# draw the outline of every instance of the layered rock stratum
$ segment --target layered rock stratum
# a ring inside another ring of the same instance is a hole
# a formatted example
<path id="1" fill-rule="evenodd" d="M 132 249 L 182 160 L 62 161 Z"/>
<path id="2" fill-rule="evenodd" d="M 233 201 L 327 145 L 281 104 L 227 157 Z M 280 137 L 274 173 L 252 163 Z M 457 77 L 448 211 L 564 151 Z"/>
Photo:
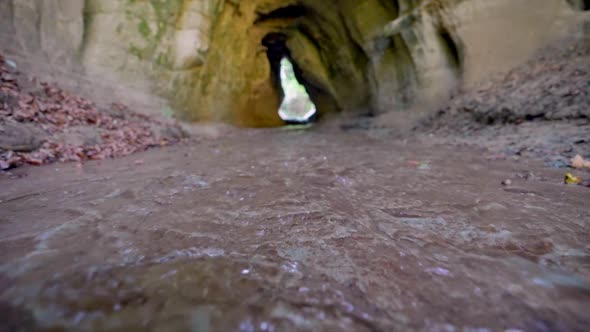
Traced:
<path id="1" fill-rule="evenodd" d="M 292 60 L 299 80 L 305 85 L 320 115 L 342 111 L 374 113 L 402 110 L 444 99 L 458 86 L 469 86 L 494 72 L 508 69 L 524 60 L 534 51 L 551 40 L 572 32 L 572 27 L 580 22 L 589 6 L 587 0 L 400 0 L 394 1 L 372 0 L 257 0 L 251 1 L 229 0 L 9 0 L 0 2 L 0 43 L 6 53 L 21 55 L 44 67 L 50 66 L 70 73 L 75 69 L 82 81 L 103 82 L 106 87 L 125 86 L 140 94 L 161 96 L 183 119 L 198 121 L 221 121 L 243 126 L 274 126 L 283 124 L 277 111 L 283 97 L 278 76 L 280 58 L 287 56 Z"/>

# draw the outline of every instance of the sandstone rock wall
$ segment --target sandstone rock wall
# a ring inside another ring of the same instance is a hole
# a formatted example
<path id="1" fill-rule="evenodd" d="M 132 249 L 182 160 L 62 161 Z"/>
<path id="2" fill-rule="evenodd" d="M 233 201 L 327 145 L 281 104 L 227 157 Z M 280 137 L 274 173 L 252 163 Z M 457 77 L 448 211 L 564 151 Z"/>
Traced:
<path id="1" fill-rule="evenodd" d="M 87 80 L 109 82 L 165 97 L 184 119 L 206 121 L 222 121 L 245 126 L 271 126 L 283 124 L 277 112 L 282 96 L 278 79 L 278 62 L 283 55 L 291 57 L 299 78 L 306 86 L 320 114 L 339 111 L 385 112 L 405 109 L 415 104 L 433 102 L 445 97 L 458 85 L 468 86 L 498 71 L 505 70 L 522 61 L 533 51 L 552 39 L 571 32 L 574 25 L 587 16 L 572 9 L 587 10 L 585 0 L 324 0 L 5 0 L 0 3 L 0 42 L 3 48 L 64 68 L 78 68 Z"/>

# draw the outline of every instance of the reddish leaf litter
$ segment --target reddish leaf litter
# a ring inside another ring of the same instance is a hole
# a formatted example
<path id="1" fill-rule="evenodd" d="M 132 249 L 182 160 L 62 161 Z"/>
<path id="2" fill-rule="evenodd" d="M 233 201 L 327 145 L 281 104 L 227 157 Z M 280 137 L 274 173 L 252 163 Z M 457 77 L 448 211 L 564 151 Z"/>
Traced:
<path id="1" fill-rule="evenodd" d="M 46 137 L 38 149 L 31 151 L 14 151 L 0 148 L 0 171 L 24 165 L 39 165 L 57 162 L 80 162 L 86 160 L 99 160 L 124 156 L 153 147 L 166 146 L 182 139 L 184 135 L 178 124 L 168 125 L 147 116 L 133 112 L 121 103 L 112 103 L 110 110 L 99 109 L 92 101 L 72 94 L 60 89 L 57 85 L 41 82 L 37 91 L 27 91 L 23 86 L 23 75 L 16 70 L 14 63 L 6 60 L 4 56 L 0 55 L 0 124 L 9 122 L 28 123 L 46 133 Z M 94 144 L 70 144 L 56 138 L 70 128 L 79 126 L 95 127 L 100 135 L 99 141 Z M 159 135 L 153 128 L 165 128 L 179 134 L 167 135 Z"/>

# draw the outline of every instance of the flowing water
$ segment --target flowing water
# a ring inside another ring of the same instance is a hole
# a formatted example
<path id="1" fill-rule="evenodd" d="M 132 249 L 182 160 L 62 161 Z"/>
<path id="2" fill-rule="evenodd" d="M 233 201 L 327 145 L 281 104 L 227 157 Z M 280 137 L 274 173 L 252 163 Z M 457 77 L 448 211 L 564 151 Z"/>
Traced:
<path id="1" fill-rule="evenodd" d="M 497 160 L 483 151 L 408 142 L 395 142 L 344 132 L 267 130 L 230 132 L 226 136 L 138 154 L 127 158 L 83 164 L 62 164 L 18 170 L 20 178 L 0 177 L 0 331 L 368 331 L 585 331 L 590 327 L 590 194 L 588 188 L 562 185 L 563 171 L 542 168 L 534 162 Z M 500 185 L 507 178 L 512 178 L 512 186 Z"/>

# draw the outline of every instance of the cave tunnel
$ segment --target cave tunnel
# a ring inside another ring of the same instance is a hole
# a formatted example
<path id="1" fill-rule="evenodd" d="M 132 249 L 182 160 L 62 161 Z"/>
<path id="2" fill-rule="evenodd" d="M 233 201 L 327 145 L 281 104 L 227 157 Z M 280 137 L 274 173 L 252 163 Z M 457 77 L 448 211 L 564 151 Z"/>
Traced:
<path id="1" fill-rule="evenodd" d="M 271 70 L 271 80 L 276 89 L 279 93 L 279 98 L 281 101 L 281 108 L 282 108 L 289 91 L 285 91 L 285 82 L 282 82 L 281 75 L 281 63 L 283 59 L 287 59 L 292 65 L 293 72 L 297 83 L 304 87 L 304 94 L 306 94 L 313 105 L 313 112 L 303 112 L 291 111 L 286 114 L 281 112 L 281 109 L 277 111 L 286 124 L 304 124 L 317 121 L 320 110 L 315 108 L 317 104 L 315 103 L 314 96 L 321 89 L 315 86 L 305 79 L 302 70 L 293 59 L 286 43 L 288 37 L 286 34 L 273 32 L 266 35 L 262 41 L 262 45 L 266 47 L 267 51 L 267 55 Z"/>

